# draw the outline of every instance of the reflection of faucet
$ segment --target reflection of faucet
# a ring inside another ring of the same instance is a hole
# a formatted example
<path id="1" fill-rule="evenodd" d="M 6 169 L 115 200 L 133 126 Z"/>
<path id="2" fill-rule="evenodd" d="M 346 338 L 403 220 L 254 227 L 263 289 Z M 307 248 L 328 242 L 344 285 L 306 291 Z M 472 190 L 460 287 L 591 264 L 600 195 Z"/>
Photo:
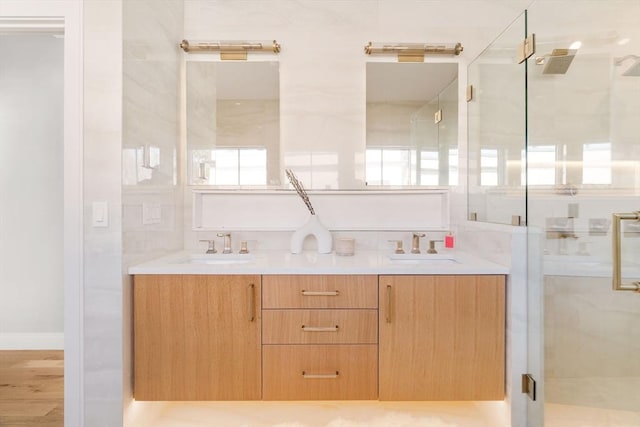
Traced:
<path id="1" fill-rule="evenodd" d="M 560 240 L 559 247 L 559 254 L 562 255 L 566 255 L 568 252 L 566 243 L 567 239 L 572 239 L 577 241 L 578 237 L 573 231 L 569 232 L 560 232 L 559 235 Z"/>
<path id="2" fill-rule="evenodd" d="M 420 237 L 425 237 L 425 233 L 413 233 L 411 253 L 415 254 L 419 254 L 420 252 L 419 245 L 419 241 Z"/>
<path id="3" fill-rule="evenodd" d="M 213 240 L 199 240 L 202 242 L 207 242 L 208 244 L 208 250 L 207 248 L 206 254 L 214 254 L 217 252 L 215 248 L 215 241 Z"/>
<path id="4" fill-rule="evenodd" d="M 231 242 L 231 234 L 229 233 L 218 233 L 217 236 L 219 237 L 223 237 L 224 239 L 223 250 L 222 254 L 228 254 L 232 253 Z"/>

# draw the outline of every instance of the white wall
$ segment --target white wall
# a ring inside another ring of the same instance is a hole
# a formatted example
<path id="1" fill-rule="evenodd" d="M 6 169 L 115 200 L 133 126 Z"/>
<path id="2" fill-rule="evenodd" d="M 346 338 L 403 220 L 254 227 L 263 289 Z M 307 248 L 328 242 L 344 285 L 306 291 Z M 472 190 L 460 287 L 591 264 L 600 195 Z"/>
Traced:
<path id="1" fill-rule="evenodd" d="M 0 35 L 0 118 L 0 244 L 0 349 L 62 349 L 64 344 L 63 329 L 63 61 L 63 39 L 47 35 Z"/>
<path id="2" fill-rule="evenodd" d="M 123 417 L 123 304 L 122 249 L 121 153 L 122 145 L 122 0 L 84 0 L 83 15 L 84 121 L 83 168 L 84 236 L 84 321 L 83 341 L 84 385 L 84 426 L 121 426 Z M 92 227 L 92 206 L 94 202 L 107 202 L 110 222 L 107 227 Z"/>

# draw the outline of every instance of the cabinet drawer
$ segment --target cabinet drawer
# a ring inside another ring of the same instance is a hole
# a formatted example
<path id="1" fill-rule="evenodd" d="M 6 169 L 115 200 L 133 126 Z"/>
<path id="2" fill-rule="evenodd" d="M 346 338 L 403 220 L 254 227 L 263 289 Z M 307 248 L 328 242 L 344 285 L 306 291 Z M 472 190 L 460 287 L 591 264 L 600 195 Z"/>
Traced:
<path id="1" fill-rule="evenodd" d="M 319 310 L 264 310 L 262 318 L 263 326 L 262 344 L 377 344 L 378 311 L 374 309 L 356 310 Z"/>
<path id="2" fill-rule="evenodd" d="M 368 400 L 377 398 L 377 380 L 378 358 L 376 345 L 264 345 L 263 350 L 263 400 Z"/>
<path id="3" fill-rule="evenodd" d="M 266 275 L 263 278 L 263 308 L 270 309 L 281 308 L 378 308 L 377 283 L 377 276 L 358 275 Z"/>

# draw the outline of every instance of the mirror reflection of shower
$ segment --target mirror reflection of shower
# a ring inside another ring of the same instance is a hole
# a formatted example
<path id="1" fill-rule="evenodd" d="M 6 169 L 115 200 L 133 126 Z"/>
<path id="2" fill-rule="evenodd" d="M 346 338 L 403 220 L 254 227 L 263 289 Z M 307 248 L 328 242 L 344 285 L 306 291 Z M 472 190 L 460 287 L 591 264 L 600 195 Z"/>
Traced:
<path id="1" fill-rule="evenodd" d="M 618 66 L 622 66 L 627 60 L 631 60 L 631 65 L 620 75 L 625 76 L 631 76 L 640 77 L 640 56 L 636 55 L 626 55 L 626 56 L 614 59 L 614 65 Z"/>
<path id="2" fill-rule="evenodd" d="M 535 58 L 536 65 L 542 65 L 544 66 L 542 74 L 566 74 L 567 71 L 578 51 L 577 47 L 567 49 L 555 49 L 549 54 L 541 56 Z"/>

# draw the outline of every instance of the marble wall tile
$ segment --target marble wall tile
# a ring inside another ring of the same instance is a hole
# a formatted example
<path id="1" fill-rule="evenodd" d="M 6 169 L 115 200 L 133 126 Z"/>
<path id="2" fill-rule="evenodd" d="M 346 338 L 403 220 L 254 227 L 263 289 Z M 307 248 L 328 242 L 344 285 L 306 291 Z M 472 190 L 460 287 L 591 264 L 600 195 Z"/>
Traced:
<path id="1" fill-rule="evenodd" d="M 122 43 L 123 82 L 122 105 L 122 145 L 121 158 L 124 168 L 122 192 L 122 246 L 123 260 L 120 272 L 122 284 L 122 328 L 119 339 L 122 343 L 121 393 L 120 408 L 124 407 L 124 418 L 122 413 L 118 424 L 112 422 L 109 426 L 124 425 L 135 425 L 136 414 L 132 407 L 132 280 L 126 273 L 128 266 L 182 249 L 184 245 L 183 187 L 179 185 L 180 169 L 180 124 L 182 53 L 178 46 L 184 25 L 183 16 L 184 1 L 175 0 L 125 0 L 123 4 Z M 144 213 L 147 208 L 157 210 L 160 217 L 150 223 Z M 150 170 L 142 166 L 154 166 Z"/>
<path id="2" fill-rule="evenodd" d="M 119 425 L 122 421 L 123 368 L 122 359 L 122 280 L 120 272 L 122 267 L 121 240 L 121 195 L 120 143 L 122 138 L 121 106 L 122 80 L 122 2 L 117 0 L 109 1 L 89 1 L 84 2 L 84 202 L 84 320 L 83 324 L 84 372 L 84 413 L 86 425 L 107 426 Z M 109 225 L 104 228 L 91 227 L 92 203 L 97 201 L 106 201 L 109 209 Z"/>

